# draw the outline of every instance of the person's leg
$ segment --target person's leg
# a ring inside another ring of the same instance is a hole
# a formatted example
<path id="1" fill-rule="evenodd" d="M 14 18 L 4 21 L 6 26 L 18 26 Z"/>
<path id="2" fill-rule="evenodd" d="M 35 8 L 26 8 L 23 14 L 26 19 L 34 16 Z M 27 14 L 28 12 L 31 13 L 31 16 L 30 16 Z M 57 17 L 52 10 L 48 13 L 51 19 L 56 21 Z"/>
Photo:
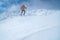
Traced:
<path id="1" fill-rule="evenodd" d="M 22 15 L 25 15 L 25 11 L 24 9 L 24 14 Z"/>
<path id="2" fill-rule="evenodd" d="M 21 17 L 23 13 L 23 9 L 21 12 Z"/>

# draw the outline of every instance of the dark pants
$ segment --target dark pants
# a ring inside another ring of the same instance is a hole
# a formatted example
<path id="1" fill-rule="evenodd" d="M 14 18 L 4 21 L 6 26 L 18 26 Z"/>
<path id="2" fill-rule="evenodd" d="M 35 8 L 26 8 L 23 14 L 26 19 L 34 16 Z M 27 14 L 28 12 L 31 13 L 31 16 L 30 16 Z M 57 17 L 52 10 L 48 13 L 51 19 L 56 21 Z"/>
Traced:
<path id="1" fill-rule="evenodd" d="M 24 15 L 25 15 L 25 10 L 22 10 L 21 12 L 21 16 Z"/>

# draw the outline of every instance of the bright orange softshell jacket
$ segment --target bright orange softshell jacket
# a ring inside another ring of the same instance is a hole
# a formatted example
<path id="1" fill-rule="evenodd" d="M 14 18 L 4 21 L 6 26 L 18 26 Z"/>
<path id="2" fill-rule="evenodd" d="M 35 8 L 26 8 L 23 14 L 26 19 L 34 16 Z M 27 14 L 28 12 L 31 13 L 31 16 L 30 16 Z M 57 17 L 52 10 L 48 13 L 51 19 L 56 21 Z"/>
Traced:
<path id="1" fill-rule="evenodd" d="M 21 10 L 25 10 L 25 6 L 23 4 L 21 7 Z"/>

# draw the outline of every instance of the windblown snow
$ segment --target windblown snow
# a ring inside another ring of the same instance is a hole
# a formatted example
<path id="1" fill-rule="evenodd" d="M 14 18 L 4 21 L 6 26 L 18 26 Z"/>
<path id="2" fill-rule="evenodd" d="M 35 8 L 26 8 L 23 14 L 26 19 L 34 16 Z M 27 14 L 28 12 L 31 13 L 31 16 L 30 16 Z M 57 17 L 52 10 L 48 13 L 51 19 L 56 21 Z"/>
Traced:
<path id="1" fill-rule="evenodd" d="M 60 38 L 59 38 L 60 36 L 59 36 L 59 21 L 60 19 L 59 19 L 59 16 L 60 16 L 60 11 L 57 10 L 38 9 L 38 10 L 32 10 L 29 12 L 29 10 L 26 12 L 26 16 L 20 16 L 19 14 L 20 12 L 10 12 L 8 11 L 10 13 L 8 17 L 6 14 L 3 14 L 0 16 L 0 19 L 1 21 L 0 21 L 0 40 L 59 40 Z M 4 15 L 6 15 L 4 16 Z M 11 10 L 10 10 L 11 11 Z M 15 10 L 16 11 L 16 10 Z M 18 14 L 17 13 L 18 13 Z M 16 14 L 17 14 L 17 15 Z M 2 17 L 3 16 L 3 17 Z"/>

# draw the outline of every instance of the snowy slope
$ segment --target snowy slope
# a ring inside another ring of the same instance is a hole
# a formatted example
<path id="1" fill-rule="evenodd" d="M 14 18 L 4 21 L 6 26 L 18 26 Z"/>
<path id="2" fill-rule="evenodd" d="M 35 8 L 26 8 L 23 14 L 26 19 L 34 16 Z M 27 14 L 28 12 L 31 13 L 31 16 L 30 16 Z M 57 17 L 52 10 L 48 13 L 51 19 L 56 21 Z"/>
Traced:
<path id="1" fill-rule="evenodd" d="M 0 21 L 0 34 L 1 36 L 0 36 L 0 40 L 50 40 L 51 39 L 51 40 L 57 40 L 58 37 L 58 32 L 57 31 L 58 31 L 58 26 L 59 26 L 59 15 L 60 15 L 60 11 L 52 10 L 52 11 L 51 10 L 46 10 L 47 9 L 31 10 L 31 12 L 27 12 L 26 16 L 13 16 L 12 18 L 11 16 L 7 17 L 8 18 L 2 21 Z M 53 36 L 56 35 L 56 37 Z M 30 13 L 32 14 L 30 15 Z M 42 31 L 45 30 L 45 31 Z M 44 34 L 44 33 L 46 33 Z M 48 36 L 47 35 L 48 34 Z M 53 35 L 53 34 L 55 34 Z M 43 36 L 43 35 L 45 35 Z M 12 12 L 13 13 L 13 12 Z M 48 29 L 48 30 L 47 30 Z M 40 31 L 41 31 L 41 32 Z M 40 35 L 41 35 L 41 36 Z M 51 35 L 51 36 L 50 36 Z M 48 37 L 48 38 L 47 37 Z M 52 37 L 53 37 L 53 38 Z M 36 39 L 35 38 L 36 38 Z M 39 39 L 40 38 L 40 39 Z M 55 39 L 56 38 L 56 39 Z"/>

